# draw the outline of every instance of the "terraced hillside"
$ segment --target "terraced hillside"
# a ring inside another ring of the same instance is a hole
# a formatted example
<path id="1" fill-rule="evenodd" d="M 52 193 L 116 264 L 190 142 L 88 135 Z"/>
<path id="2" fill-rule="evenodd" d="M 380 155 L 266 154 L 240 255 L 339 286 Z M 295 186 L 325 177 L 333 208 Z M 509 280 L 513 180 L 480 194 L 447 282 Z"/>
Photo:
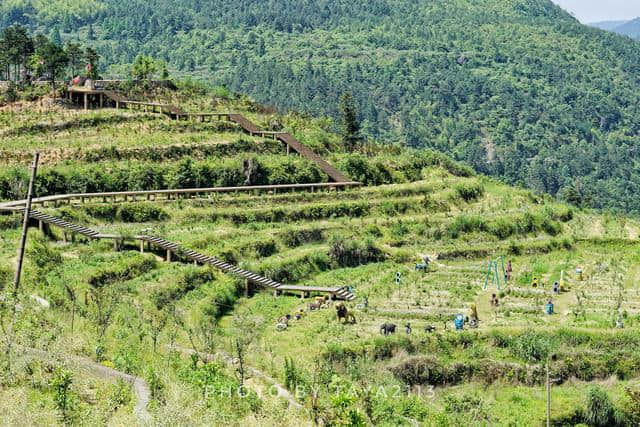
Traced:
<path id="1" fill-rule="evenodd" d="M 266 128 L 289 131 L 349 177 L 366 185 L 342 190 L 326 188 L 196 193 L 174 197 L 82 198 L 37 207 L 40 212 L 112 237 L 107 240 L 34 221 L 29 233 L 26 262 L 11 357 L 3 356 L 1 400 L 8 409 L 8 423 L 46 423 L 196 425 L 366 425 L 541 425 L 545 420 L 544 367 L 548 359 L 553 380 L 551 416 L 555 425 L 588 422 L 603 394 L 612 404 L 609 421 L 632 426 L 637 419 L 640 303 L 637 242 L 640 223 L 634 219 L 578 209 L 526 190 L 513 188 L 474 173 L 441 155 L 372 144 L 347 154 L 326 122 L 293 115 L 273 116 L 247 100 L 217 98 L 208 93 L 183 88 L 181 93 L 146 93 L 148 99 L 171 100 L 187 109 L 242 113 Z M 5 200 L 24 199 L 29 151 L 40 147 L 44 160 L 36 186 L 37 197 L 56 194 L 328 182 L 314 164 L 289 154 L 270 139 L 247 137 L 237 128 L 205 123 L 175 122 L 119 110 L 79 111 L 66 106 L 44 107 L 27 104 L 2 111 L 2 134 L 9 135 L 0 167 L 0 196 Z M 183 258 L 180 250 L 167 262 L 166 251 L 134 242 L 133 236 L 155 236 L 278 282 L 296 286 L 349 287 L 357 299 L 345 305 L 355 314 L 356 324 L 338 322 L 334 306 L 308 311 L 315 298 L 296 292 L 274 296 L 271 289 L 257 286 L 248 291 L 243 278 Z M 0 275 L 3 285 L 3 346 L 9 337 L 11 280 L 21 218 L 20 213 L 0 215 Z M 98 379 L 74 362 L 78 359 L 135 376 L 149 389 L 148 417 L 137 409 L 145 396 L 110 374 Z M 513 263 L 512 279 L 498 289 L 487 276 L 488 260 L 502 256 Z M 467 314 L 474 304 L 480 320 L 478 329 L 454 330 L 454 315 Z M 291 320 L 285 330 L 276 329 L 279 317 L 305 310 L 300 320 Z M 397 325 L 395 335 L 379 334 L 383 322 Z M 548 299 L 553 297 L 555 314 L 543 314 Z M 560 295 L 552 295 L 551 283 L 562 282 Z M 71 383 L 63 394 L 59 385 L 71 373 Z M 416 268 L 427 256 L 430 262 L 427 270 Z M 497 307 L 488 303 L 493 293 L 500 299 Z"/>

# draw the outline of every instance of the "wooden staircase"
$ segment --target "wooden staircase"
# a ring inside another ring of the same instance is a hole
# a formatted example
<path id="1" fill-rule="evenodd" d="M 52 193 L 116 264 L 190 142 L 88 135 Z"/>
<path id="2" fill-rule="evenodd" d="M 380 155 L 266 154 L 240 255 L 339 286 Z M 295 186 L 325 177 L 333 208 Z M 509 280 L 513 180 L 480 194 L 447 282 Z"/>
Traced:
<path id="1" fill-rule="evenodd" d="M 104 96 L 115 104 L 116 108 L 126 107 L 142 109 L 147 112 L 151 108 L 151 112 L 162 114 L 174 120 L 188 119 L 192 117 L 200 117 L 201 121 L 206 117 L 216 116 L 220 119 L 225 118 L 234 123 L 240 126 L 240 128 L 249 134 L 262 136 L 269 135 L 285 144 L 289 148 L 313 162 L 328 175 L 333 182 L 349 182 L 350 180 L 335 168 L 306 146 L 299 141 L 291 134 L 284 132 L 271 132 L 262 130 L 255 124 L 241 114 L 229 113 L 187 113 L 175 105 L 149 102 L 132 101 L 125 98 L 121 93 L 111 90 L 95 90 L 91 93 L 97 93 L 100 97 Z M 70 92 L 75 89 L 69 89 Z"/>
<path id="2" fill-rule="evenodd" d="M 350 180 L 309 148 L 300 142 L 290 134 L 285 132 L 277 132 L 272 134 L 276 139 L 282 142 L 302 156 L 314 162 L 319 167 L 335 182 L 349 182 Z M 251 135 L 261 135 L 265 133 L 259 129 L 256 125 L 240 114 L 228 114 L 229 120 L 239 125 L 243 130 Z"/>
<path id="3" fill-rule="evenodd" d="M 355 300 L 355 295 L 343 287 L 327 288 L 321 287 L 285 285 L 268 278 L 225 262 L 216 258 L 199 253 L 193 250 L 182 247 L 178 244 L 158 237 L 146 235 L 140 235 L 129 238 L 138 241 L 145 242 L 200 264 L 212 266 L 224 272 L 239 276 L 256 285 L 272 289 L 278 292 L 300 292 L 304 294 L 318 293 L 326 294 L 349 301 Z M 105 235 L 86 227 L 71 223 L 60 218 L 35 210 L 30 210 L 30 218 L 35 220 L 62 228 L 71 232 L 83 235 L 92 239 L 117 239 L 120 237 L 109 235 Z"/>

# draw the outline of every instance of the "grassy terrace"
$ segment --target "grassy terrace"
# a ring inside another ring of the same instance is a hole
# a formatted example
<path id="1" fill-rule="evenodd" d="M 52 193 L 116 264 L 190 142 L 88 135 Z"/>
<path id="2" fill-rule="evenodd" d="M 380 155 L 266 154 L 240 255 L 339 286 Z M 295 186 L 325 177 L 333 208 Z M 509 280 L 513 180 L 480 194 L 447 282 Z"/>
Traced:
<path id="1" fill-rule="evenodd" d="M 360 154 L 345 153 L 320 121 L 255 113 L 252 119 L 264 124 L 276 119 L 323 155 L 342 171 L 368 185 L 346 191 L 270 194 L 221 194 L 204 198 L 156 202 L 77 204 L 44 211 L 106 233 L 128 235 L 151 233 L 291 285 L 352 286 L 359 299 L 347 307 L 355 313 L 357 324 L 338 324 L 334 308 L 309 312 L 283 332 L 275 331 L 277 319 L 310 303 L 295 296 L 274 297 L 265 290 L 245 299 L 241 281 L 212 269 L 164 261 L 161 253 L 140 253 L 134 245 L 115 251 L 111 241 L 66 241 L 55 227 L 46 234 L 30 229 L 17 337 L 22 346 L 45 349 L 56 355 L 73 354 L 145 379 L 154 393 L 149 408 L 156 425 L 311 425 L 314 417 L 332 425 L 348 425 L 350 419 L 378 425 L 541 425 L 544 421 L 544 361 L 553 353 L 553 422 L 558 425 L 582 422 L 590 407 L 585 403 L 589 388 L 596 383 L 607 392 L 621 418 L 632 419 L 633 401 L 629 391 L 638 389 L 640 304 L 638 238 L 640 223 L 635 219 L 583 210 L 473 174 L 448 159 L 377 145 Z M 96 153 L 113 145 L 118 150 L 145 150 L 146 158 L 117 159 L 112 153 L 93 159 L 68 155 L 43 167 L 38 194 L 91 191 L 243 184 L 242 160 L 251 157 L 260 165 L 259 184 L 326 180 L 313 166 L 268 144 L 213 125 L 173 123 L 150 116 L 111 111 L 46 113 L 42 121 L 77 123 L 59 134 L 48 127 L 40 128 L 29 112 L 13 115 L 3 133 L 32 126 L 32 134 L 9 139 L 2 148 L 16 157 L 0 170 L 1 198 L 10 199 L 24 189 L 25 163 L 18 154 L 36 147 L 83 147 L 84 136 L 96 143 Z M 135 399 L 128 388 L 75 373 L 72 389 L 74 422 L 88 424 L 131 424 Z M 19 358 L 11 373 L 5 370 L 1 395 L 10 407 L 33 413 L 36 406 L 45 408 L 32 423 L 54 423 L 52 380 L 60 363 Z M 319 389 L 317 401 L 302 393 L 296 398 L 305 408 L 301 411 L 287 410 L 285 400 L 263 393 L 271 382 L 256 374 L 243 379 L 251 391 L 246 399 L 212 391 L 239 386 L 238 366 L 223 357 L 206 364 L 204 354 L 237 354 L 238 344 L 245 346 L 245 362 L 293 391 Z M 20 216 L 0 216 L 0 283 L 10 283 L 18 239 Z M 500 256 L 513 260 L 513 279 L 505 289 L 483 288 L 487 258 Z M 453 315 L 467 312 L 475 303 L 481 323 L 478 329 L 453 332 Z M 228 150 L 159 155 L 175 144 L 228 144 Z M 561 295 L 554 296 L 555 315 L 542 314 L 553 282 L 565 278 Z M 399 327 L 394 336 L 381 337 L 378 327 L 388 321 Z M 425 255 L 433 260 L 428 272 L 414 270 Z M 211 104 L 203 99 L 187 107 L 194 112 Z M 492 292 L 501 297 L 498 308 L 488 304 Z M 44 298 L 51 306 L 44 309 L 32 296 Z M 626 328 L 613 328 L 619 312 Z M 194 349 L 202 355 L 199 361 L 184 353 Z M 533 289 L 531 278 L 538 277 L 544 286 Z M 414 328 L 410 336 L 403 331 L 407 322 Z M 438 328 L 432 334 L 423 331 L 428 324 Z"/>

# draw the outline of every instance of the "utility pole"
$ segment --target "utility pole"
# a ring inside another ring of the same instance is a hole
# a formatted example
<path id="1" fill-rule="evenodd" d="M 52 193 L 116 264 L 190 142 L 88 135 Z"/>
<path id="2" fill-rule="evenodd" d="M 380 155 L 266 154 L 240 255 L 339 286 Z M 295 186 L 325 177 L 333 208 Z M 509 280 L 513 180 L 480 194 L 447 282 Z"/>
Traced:
<path id="1" fill-rule="evenodd" d="M 39 158 L 39 153 L 35 151 L 34 155 L 27 197 L 25 204 L 25 208 L 22 232 L 18 252 L 17 264 L 13 282 L 11 322 L 9 329 L 7 351 L 9 370 L 11 369 L 11 354 L 13 342 L 14 329 L 15 325 L 18 300 L 18 296 L 22 269 L 28 229 L 33 195 L 33 190 Z"/>
<path id="2" fill-rule="evenodd" d="M 23 227 L 18 252 L 17 265 L 14 277 L 13 288 L 13 295 L 14 301 L 17 297 L 20 283 L 25 247 L 28 229 L 30 215 L 33 195 L 33 190 L 35 178 L 37 173 L 37 169 L 39 158 L 39 153 L 35 152 L 32 167 L 31 176 L 28 189 L 27 199 L 25 205 L 25 209 L 23 223 Z"/>
<path id="3" fill-rule="evenodd" d="M 546 368 L 546 423 L 547 427 L 550 427 L 551 409 L 551 387 L 550 376 L 549 363 L 549 359 L 547 359 Z"/>

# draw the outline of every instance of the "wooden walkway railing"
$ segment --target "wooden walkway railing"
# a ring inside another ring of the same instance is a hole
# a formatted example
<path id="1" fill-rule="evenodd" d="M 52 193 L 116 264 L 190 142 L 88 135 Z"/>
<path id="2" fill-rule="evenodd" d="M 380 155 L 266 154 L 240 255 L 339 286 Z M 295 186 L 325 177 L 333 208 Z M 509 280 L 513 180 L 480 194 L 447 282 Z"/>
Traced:
<path id="1" fill-rule="evenodd" d="M 175 189 L 135 191 L 67 194 L 39 197 L 32 200 L 34 206 L 46 206 L 51 205 L 55 207 L 64 203 L 70 204 L 75 202 L 82 203 L 89 202 L 97 199 L 102 202 L 124 202 L 142 200 L 154 201 L 163 200 L 174 200 L 184 197 L 190 197 L 211 194 L 217 194 L 247 192 L 247 193 L 268 192 L 273 194 L 289 191 L 318 191 L 362 186 L 360 182 L 341 182 L 337 183 L 284 184 L 276 185 L 229 187 L 196 188 L 188 189 Z M 25 199 L 16 201 L 0 202 L 0 210 L 22 210 L 26 201 Z"/>
<path id="2" fill-rule="evenodd" d="M 142 235 L 127 237 L 103 234 L 89 228 L 66 221 L 62 219 L 33 209 L 30 213 L 30 218 L 39 221 L 40 230 L 43 223 L 59 227 L 74 233 L 83 235 L 91 239 L 112 239 L 117 241 L 130 240 L 140 241 L 140 250 L 144 253 L 144 242 L 166 251 L 166 261 L 171 261 L 174 256 L 190 260 L 197 264 L 210 265 L 224 272 L 236 275 L 256 285 L 273 289 L 275 293 L 290 292 L 299 292 L 304 296 L 314 294 L 327 294 L 333 297 L 351 301 L 355 299 L 355 295 L 343 287 L 327 287 L 295 286 L 285 285 L 268 278 L 225 262 L 214 257 L 208 256 L 182 247 L 178 244 L 155 236 Z"/>

